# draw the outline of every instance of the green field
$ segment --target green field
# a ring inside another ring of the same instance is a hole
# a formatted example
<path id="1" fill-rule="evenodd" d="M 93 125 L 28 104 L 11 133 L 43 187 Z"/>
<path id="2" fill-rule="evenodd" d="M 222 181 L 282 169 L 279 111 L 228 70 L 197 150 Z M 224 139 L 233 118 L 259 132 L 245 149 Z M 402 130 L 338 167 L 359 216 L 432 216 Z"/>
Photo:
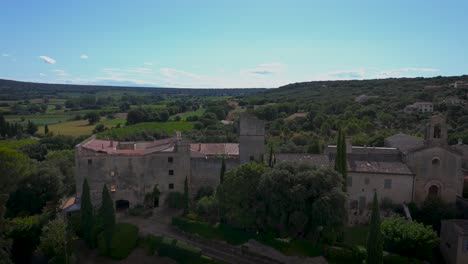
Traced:
<path id="1" fill-rule="evenodd" d="M 185 121 L 187 117 L 192 116 L 202 116 L 204 114 L 205 110 L 204 108 L 200 108 L 195 111 L 193 111 L 181 113 L 171 116 L 171 120 L 175 120 L 173 119 L 177 116 L 180 116 L 181 118 L 181 120 Z"/>
<path id="2" fill-rule="evenodd" d="M 119 128 L 114 128 L 103 132 L 98 134 L 99 137 L 104 137 L 108 136 L 118 138 L 123 136 L 126 134 L 139 131 L 165 131 L 168 135 L 172 135 L 176 131 L 185 131 L 193 129 L 193 122 L 173 122 L 145 122 Z"/>
<path id="3" fill-rule="evenodd" d="M 22 124 L 26 124 L 29 120 L 34 123 L 38 125 L 53 124 L 69 120 L 72 116 L 65 114 L 42 114 L 40 115 L 6 115 L 5 117 L 6 121 L 11 122 L 17 122 Z"/>
<path id="4" fill-rule="evenodd" d="M 30 138 L 26 138 L 24 139 L 16 140 L 14 139 L 0 140 L 0 147 L 5 147 L 13 149 L 17 149 L 21 147 L 22 146 L 37 143 L 37 140 L 35 139 Z"/>

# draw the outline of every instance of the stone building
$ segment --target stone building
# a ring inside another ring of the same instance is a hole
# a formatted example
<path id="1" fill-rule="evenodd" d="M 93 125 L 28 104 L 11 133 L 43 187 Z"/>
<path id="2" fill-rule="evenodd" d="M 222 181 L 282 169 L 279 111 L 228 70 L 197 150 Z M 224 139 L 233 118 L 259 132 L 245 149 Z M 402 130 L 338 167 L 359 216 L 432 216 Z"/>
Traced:
<path id="1" fill-rule="evenodd" d="M 462 165 L 462 153 L 455 147 L 449 146 L 447 142 L 447 127 L 444 116 L 432 116 L 428 125 L 424 139 L 400 133 L 385 139 L 385 147 L 352 146 L 351 142 L 347 139 L 347 162 L 348 172 L 347 183 L 349 223 L 354 224 L 368 221 L 370 211 L 368 209 L 373 197 L 374 192 L 378 193 L 380 199 L 390 201 L 395 204 L 399 204 L 413 202 L 420 203 L 429 197 L 439 197 L 446 202 L 455 203 L 457 197 L 462 195 L 463 180 Z M 311 155 L 282 153 L 275 155 L 278 161 L 290 160 L 301 161 L 320 167 L 333 167 L 336 154 L 336 146 L 328 145 L 323 155 Z"/>
<path id="2" fill-rule="evenodd" d="M 122 142 L 98 139 L 93 136 L 82 142 L 75 147 L 75 172 L 78 201 L 81 195 L 83 182 L 86 177 L 89 184 L 92 203 L 96 206 L 101 203 L 101 195 L 104 184 L 108 186 L 117 208 L 127 208 L 144 203 L 145 195 L 153 190 L 156 185 L 160 193 L 160 199 L 154 206 L 160 206 L 164 204 L 167 194 L 171 192 L 184 192 L 184 180 L 187 178 L 191 195 L 195 195 L 199 188 L 205 186 L 216 187 L 219 183 L 220 172 L 223 156 L 225 160 L 227 169 L 252 160 L 260 161 L 264 151 L 264 122 L 243 113 L 240 119 L 240 143 L 242 147 L 235 143 L 216 143 L 212 144 L 200 143 L 190 143 L 182 139 L 180 133 L 172 138 L 157 140 L 149 142 Z"/>
<path id="3" fill-rule="evenodd" d="M 449 220 L 441 220 L 440 245 L 440 249 L 443 256 L 447 264 L 461 264 L 468 263 L 468 220 L 456 219 Z"/>
<path id="4" fill-rule="evenodd" d="M 433 111 L 433 103 L 431 102 L 416 102 L 416 103 L 409 105 L 405 107 L 404 112 L 409 113 L 419 112 L 422 113 L 432 113 Z"/>

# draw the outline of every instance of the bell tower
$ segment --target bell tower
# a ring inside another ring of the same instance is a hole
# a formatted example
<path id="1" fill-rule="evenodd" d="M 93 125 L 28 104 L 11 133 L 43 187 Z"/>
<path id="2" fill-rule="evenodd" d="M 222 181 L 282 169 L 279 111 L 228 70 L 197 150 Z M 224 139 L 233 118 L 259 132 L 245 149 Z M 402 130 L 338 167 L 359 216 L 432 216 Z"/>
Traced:
<path id="1" fill-rule="evenodd" d="M 448 144 L 448 137 L 447 130 L 446 117 L 442 115 L 435 115 L 437 116 L 432 116 L 428 125 L 426 129 L 425 140 L 425 145 L 430 146 L 447 146 Z"/>

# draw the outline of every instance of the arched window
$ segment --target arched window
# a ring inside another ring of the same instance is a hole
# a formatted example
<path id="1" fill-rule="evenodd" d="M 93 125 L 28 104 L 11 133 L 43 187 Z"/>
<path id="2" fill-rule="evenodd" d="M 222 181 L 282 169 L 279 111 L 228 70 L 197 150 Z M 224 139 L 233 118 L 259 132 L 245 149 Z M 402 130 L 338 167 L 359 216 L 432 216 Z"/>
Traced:
<path id="1" fill-rule="evenodd" d="M 436 138 L 441 138 L 441 129 L 440 124 L 436 124 L 434 127 L 434 132 L 433 137 Z"/>
<path id="2" fill-rule="evenodd" d="M 436 166 L 440 165 L 440 159 L 436 157 L 432 159 L 432 165 Z"/>

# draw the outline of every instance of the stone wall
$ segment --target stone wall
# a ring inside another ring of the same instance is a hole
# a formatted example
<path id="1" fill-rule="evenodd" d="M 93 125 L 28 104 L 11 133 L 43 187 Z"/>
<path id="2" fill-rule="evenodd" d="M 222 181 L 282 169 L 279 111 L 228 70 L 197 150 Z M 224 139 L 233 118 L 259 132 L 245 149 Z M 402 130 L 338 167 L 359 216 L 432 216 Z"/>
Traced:
<path id="1" fill-rule="evenodd" d="M 348 207 L 349 223 L 353 224 L 366 223 L 368 222 L 370 214 L 370 205 L 373 200 L 374 192 L 377 192 L 379 201 L 385 198 L 389 198 L 394 204 L 408 203 L 412 201 L 413 175 L 370 173 L 349 172 L 348 177 L 347 191 L 348 197 Z"/>
<path id="2" fill-rule="evenodd" d="M 166 196 L 169 192 L 174 191 L 183 192 L 184 188 L 184 179 L 190 177 L 190 157 L 187 147 L 181 151 L 181 149 L 167 152 L 160 152 L 143 155 L 112 155 L 81 149 L 76 151 L 75 163 L 77 191 L 77 197 L 81 196 L 83 180 L 87 177 L 90 188 L 91 200 L 94 206 L 99 206 L 101 202 L 102 189 L 105 183 L 110 191 L 116 189 L 110 193 L 113 200 L 128 200 L 131 208 L 138 204 L 143 204 L 145 194 L 152 191 L 156 183 L 161 193 L 160 201 L 160 205 L 163 205 Z M 173 184 L 173 189 L 169 189 L 169 184 Z M 171 156 L 172 162 L 168 161 Z"/>
<path id="3" fill-rule="evenodd" d="M 221 158 L 211 157 L 208 158 L 203 157 L 199 158 L 191 158 L 191 175 L 190 194 L 193 198 L 195 196 L 199 188 L 207 186 L 210 186 L 216 189 L 220 182 L 220 175 L 222 160 Z M 240 164 L 238 158 L 226 158 L 226 171 Z"/>

